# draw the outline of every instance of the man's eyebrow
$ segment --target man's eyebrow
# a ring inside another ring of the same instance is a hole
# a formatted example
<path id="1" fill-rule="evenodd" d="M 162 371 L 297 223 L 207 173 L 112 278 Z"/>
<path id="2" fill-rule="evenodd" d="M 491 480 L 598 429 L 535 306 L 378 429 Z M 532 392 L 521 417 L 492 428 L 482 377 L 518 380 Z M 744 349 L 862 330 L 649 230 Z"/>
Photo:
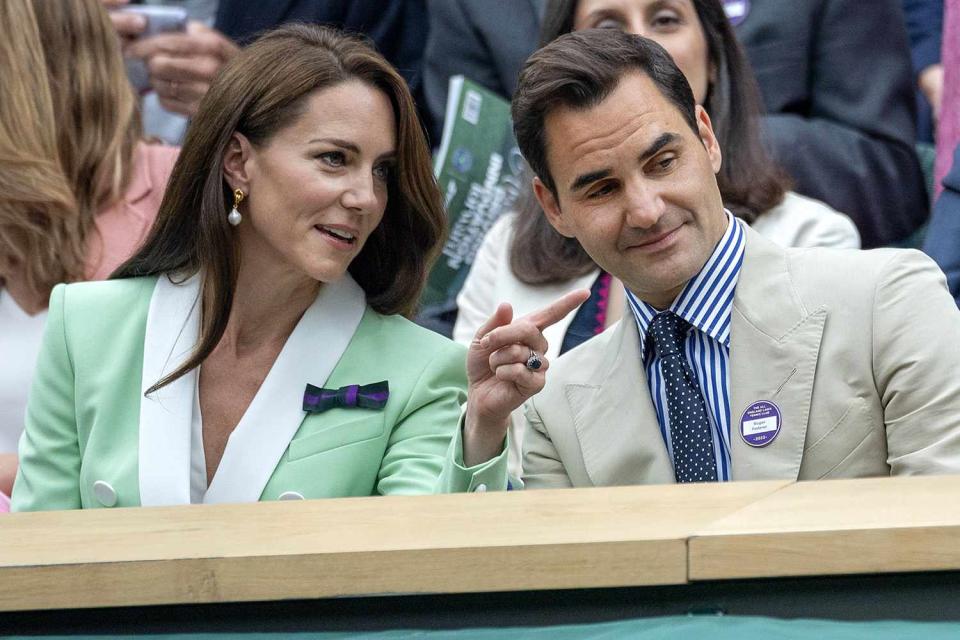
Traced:
<path id="1" fill-rule="evenodd" d="M 608 168 L 604 168 L 596 171 L 580 175 L 573 182 L 570 187 L 570 192 L 576 192 L 597 181 L 605 178 L 612 174 L 612 169 Z M 642 163 L 657 153 L 665 146 L 674 142 L 681 137 L 675 133 L 668 132 L 662 134 L 646 149 L 641 154 L 639 159 Z"/>
<path id="2" fill-rule="evenodd" d="M 570 192 L 576 192 L 597 181 L 609 176 L 612 172 L 611 169 L 607 168 L 580 175 L 573 182 L 570 187 Z"/>
<path id="3" fill-rule="evenodd" d="M 680 138 L 679 134 L 668 132 L 662 134 L 640 155 L 639 159 L 642 163 L 657 153 L 665 146 L 674 142 Z"/>

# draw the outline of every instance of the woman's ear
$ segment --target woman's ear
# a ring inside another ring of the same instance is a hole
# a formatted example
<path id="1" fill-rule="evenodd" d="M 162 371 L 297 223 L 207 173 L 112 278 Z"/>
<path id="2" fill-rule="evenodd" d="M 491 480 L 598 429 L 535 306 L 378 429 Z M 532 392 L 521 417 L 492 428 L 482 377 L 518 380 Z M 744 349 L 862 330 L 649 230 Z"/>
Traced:
<path id="1" fill-rule="evenodd" d="M 239 189 L 248 195 L 250 182 L 253 159 L 252 147 L 248 139 L 242 133 L 234 132 L 229 141 L 223 159 L 223 175 L 232 190 Z"/>

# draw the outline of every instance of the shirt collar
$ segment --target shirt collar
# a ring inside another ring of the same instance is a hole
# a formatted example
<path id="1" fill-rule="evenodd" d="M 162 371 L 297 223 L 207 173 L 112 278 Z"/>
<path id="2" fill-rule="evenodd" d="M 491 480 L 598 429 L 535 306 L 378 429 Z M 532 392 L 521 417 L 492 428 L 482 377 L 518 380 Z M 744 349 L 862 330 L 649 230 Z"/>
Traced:
<path id="1" fill-rule="evenodd" d="M 669 309 L 708 336 L 729 348 L 731 318 L 734 295 L 743 257 L 745 244 L 744 223 L 725 210 L 728 220 L 727 228 L 710 257 L 697 275 L 686 284 Z M 626 295 L 628 303 L 637 323 L 641 339 L 645 338 L 648 327 L 658 310 L 627 290 Z"/>

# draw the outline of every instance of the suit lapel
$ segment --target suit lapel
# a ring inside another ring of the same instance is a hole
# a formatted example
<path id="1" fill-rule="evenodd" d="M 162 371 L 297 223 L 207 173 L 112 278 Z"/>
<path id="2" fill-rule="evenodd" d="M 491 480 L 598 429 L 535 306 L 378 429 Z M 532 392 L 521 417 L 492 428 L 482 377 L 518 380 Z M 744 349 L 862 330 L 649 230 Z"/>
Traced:
<path id="1" fill-rule="evenodd" d="M 150 302 L 145 333 L 141 389 L 139 437 L 139 479 L 140 501 L 143 506 L 186 504 L 190 502 L 189 482 L 192 410 L 197 374 L 194 370 L 150 395 L 144 395 L 149 387 L 174 370 L 187 359 L 196 344 L 199 333 L 199 306 L 200 277 L 196 275 L 180 284 L 175 284 L 166 276 L 159 276 Z"/>
<path id="2" fill-rule="evenodd" d="M 596 367 L 585 371 L 583 377 L 564 384 L 565 396 L 571 411 L 586 470 L 593 484 L 599 486 L 672 483 L 675 478 L 648 389 L 646 376 L 643 368 L 637 326 L 628 312 L 613 329 L 614 333 L 606 344 Z"/>
<path id="3" fill-rule="evenodd" d="M 219 467 L 205 496 L 204 503 L 253 502 L 259 500 L 264 488 L 306 415 L 302 408 L 303 396 L 306 384 L 324 385 L 349 344 L 366 309 L 364 292 L 350 276 L 346 275 L 337 282 L 324 285 L 314 303 L 308 308 L 290 336 L 250 405 L 228 441 Z"/>
<path id="4" fill-rule="evenodd" d="M 822 334 L 828 313 L 826 308 L 806 310 L 795 290 L 785 251 L 748 228 L 745 255 L 735 297 L 731 323 L 730 376 L 731 398 L 731 451 L 734 480 L 797 479 L 803 454 L 810 405 Z M 740 436 L 740 418 L 749 405 L 762 400 L 774 403 L 780 411 L 781 428 L 776 438 L 766 447 L 751 447 Z"/>

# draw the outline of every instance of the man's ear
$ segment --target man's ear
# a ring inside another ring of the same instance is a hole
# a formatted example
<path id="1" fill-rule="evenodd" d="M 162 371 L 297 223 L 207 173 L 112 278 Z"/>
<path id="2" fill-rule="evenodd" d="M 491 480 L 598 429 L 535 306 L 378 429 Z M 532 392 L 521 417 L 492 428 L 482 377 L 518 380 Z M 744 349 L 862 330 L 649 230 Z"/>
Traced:
<path id="1" fill-rule="evenodd" d="M 714 174 L 718 173 L 722 164 L 722 153 L 718 142 L 712 128 L 712 124 L 709 116 L 702 106 L 696 105 L 696 117 L 698 128 L 698 134 L 710 158 L 712 167 Z"/>
<path id="2" fill-rule="evenodd" d="M 239 132 L 234 132 L 228 143 L 223 159 L 223 172 L 224 178 L 232 190 L 239 189 L 249 196 L 250 175 L 253 162 L 252 146 L 247 138 Z"/>
<path id="3" fill-rule="evenodd" d="M 539 177 L 534 177 L 533 182 L 533 187 L 534 193 L 549 223 L 562 235 L 569 238 L 574 237 L 574 234 L 570 232 L 560 208 L 558 200 L 554 193 L 541 181 Z"/>

